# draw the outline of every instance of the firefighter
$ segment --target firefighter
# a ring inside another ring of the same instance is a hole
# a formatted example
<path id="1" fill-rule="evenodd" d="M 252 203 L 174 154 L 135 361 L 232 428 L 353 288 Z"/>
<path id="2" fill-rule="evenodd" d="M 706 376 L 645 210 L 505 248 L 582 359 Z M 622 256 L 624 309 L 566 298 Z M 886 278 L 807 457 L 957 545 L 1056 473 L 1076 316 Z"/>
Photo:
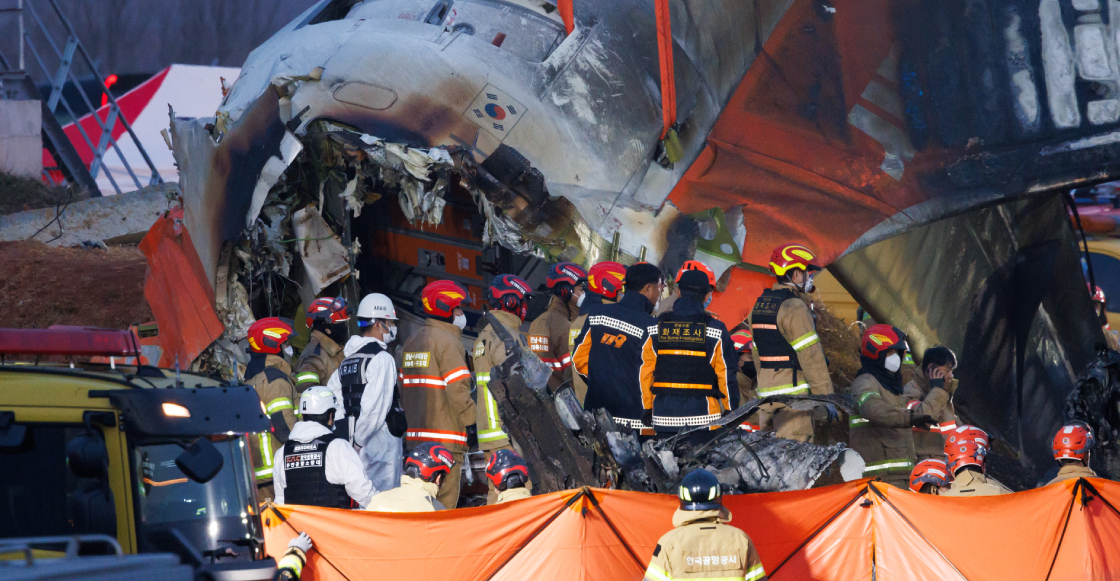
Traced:
<path id="1" fill-rule="evenodd" d="M 749 328 L 744 327 L 737 330 L 731 334 L 731 339 L 738 357 L 738 368 L 736 379 L 740 395 L 740 406 L 758 397 L 757 392 L 754 388 L 754 381 L 757 377 L 753 338 Z M 755 410 L 740 427 L 746 431 L 753 432 L 760 430 L 759 419 L 761 412 Z"/>
<path id="2" fill-rule="evenodd" d="M 603 261 L 592 266 L 588 273 L 588 291 L 580 308 L 579 315 L 572 323 L 569 333 L 569 352 L 574 353 L 576 340 L 588 315 L 602 305 L 616 304 L 625 279 L 626 267 L 617 262 Z M 587 384 L 582 375 L 577 372 L 572 374 L 573 391 L 581 405 L 586 401 Z"/>
<path id="3" fill-rule="evenodd" d="M 396 310 L 391 300 L 383 294 L 375 293 L 365 296 L 359 304 L 357 314 L 357 325 L 361 334 L 349 338 L 344 349 L 345 360 L 331 376 L 327 385 L 343 404 L 335 417 L 336 425 L 348 424 L 347 430 L 336 432 L 339 437 L 347 437 L 357 447 L 367 476 L 378 491 L 398 487 L 403 451 L 401 438 L 391 432 L 386 420 L 395 401 L 399 399 L 396 388 L 397 368 L 393 355 L 387 350 L 387 344 L 396 339 Z M 352 422 L 353 432 L 348 428 Z"/>
<path id="4" fill-rule="evenodd" d="M 952 350 L 942 346 L 937 346 L 924 351 L 920 369 L 903 388 L 903 396 L 908 402 L 907 407 L 914 410 L 926 402 L 930 403 L 924 410 L 937 422 L 927 431 L 915 428 L 913 434 L 916 456 L 919 461 L 931 458 L 944 458 L 944 433 L 956 429 L 958 421 L 952 401 L 959 382 L 952 376 L 958 360 Z"/>
<path id="5" fill-rule="evenodd" d="M 486 469 L 486 475 L 491 487 L 499 491 L 495 505 L 531 497 L 530 484 L 527 466 L 522 458 L 512 450 L 502 449 L 494 452 L 490 455 Z"/>
<path id="6" fill-rule="evenodd" d="M 962 425 L 947 433 L 945 448 L 947 463 L 953 475 L 953 480 L 949 488 L 940 493 L 944 496 L 992 496 L 1012 493 L 1011 491 L 993 478 L 986 475 L 986 458 L 989 448 L 988 435 L 982 430 L 972 425 Z"/>
<path id="7" fill-rule="evenodd" d="M 1106 296 L 1103 291 L 1099 286 L 1090 286 L 1091 297 L 1093 302 L 1094 310 L 1101 324 L 1108 348 L 1115 351 L 1120 351 L 1120 338 L 1111 330 L 1107 315 L 1107 301 Z"/>
<path id="8" fill-rule="evenodd" d="M 471 374 L 468 368 L 465 351 L 461 342 L 461 333 L 466 325 L 466 317 L 461 305 L 470 301 L 468 290 L 458 282 L 439 280 L 425 286 L 421 293 L 422 308 L 427 317 L 426 324 L 404 341 L 402 358 L 402 404 L 407 415 L 406 450 L 412 450 L 423 443 L 439 443 L 451 451 L 455 466 L 462 466 L 464 454 L 468 449 L 468 428 L 473 431 L 477 420 L 476 404 L 472 398 Z M 462 470 L 454 469 L 443 479 L 437 496 L 444 507 L 453 508 L 457 506 Z"/>
<path id="9" fill-rule="evenodd" d="M 423 442 L 410 451 L 404 463 L 404 473 L 399 487 L 377 494 L 370 501 L 365 510 L 380 512 L 429 512 L 445 510 L 445 506 L 437 497 L 450 474 L 461 471 L 454 455 L 446 446 L 433 442 Z"/>
<path id="10" fill-rule="evenodd" d="M 760 558 L 750 538 L 740 529 L 726 524 L 732 520 L 732 514 L 722 503 L 721 486 L 715 475 L 703 468 L 688 474 L 681 482 L 678 492 L 680 506 L 673 516 L 674 528 L 659 539 L 644 577 L 644 581 L 671 581 L 675 579 L 734 579 L 744 581 L 760 581 L 768 578 Z"/>
<path id="11" fill-rule="evenodd" d="M 618 424 L 627 426 L 646 437 L 654 434 L 652 425 L 643 422 L 644 411 L 642 390 L 639 372 L 642 365 L 642 346 L 649 337 L 649 329 L 655 327 L 657 320 L 651 314 L 665 287 L 664 278 L 659 268 L 649 263 L 637 263 L 626 269 L 625 293 L 618 303 L 600 307 L 594 315 L 589 315 L 576 339 L 576 349 L 573 355 L 574 367 L 579 374 L 583 375 L 588 387 L 584 406 L 586 410 L 605 409 Z"/>
<path id="12" fill-rule="evenodd" d="M 859 413 L 849 417 L 850 445 L 866 461 L 863 477 L 881 477 L 884 482 L 906 489 L 916 456 L 911 427 L 926 429 L 936 422 L 929 414 L 929 410 L 943 406 L 949 395 L 943 388 L 934 388 L 924 402 L 913 408 L 908 408 L 904 394 L 900 369 L 903 355 L 908 349 L 905 333 L 889 325 L 879 324 L 868 328 L 861 341 L 860 357 L 862 366 L 850 388 Z"/>
<path id="13" fill-rule="evenodd" d="M 311 330 L 310 339 L 294 366 L 296 387 L 298 393 L 313 385 L 325 385 L 345 357 L 341 346 L 347 342 L 349 313 L 345 299 L 341 298 L 322 297 L 313 301 L 307 310 L 306 325 Z"/>
<path id="14" fill-rule="evenodd" d="M 312 540 L 306 532 L 300 532 L 300 534 L 289 542 L 288 547 L 277 566 L 278 572 L 277 581 L 299 581 L 303 568 L 306 564 L 307 556 L 313 547 Z"/>
<path id="15" fill-rule="evenodd" d="M 1093 430 L 1087 423 L 1075 420 L 1067 423 L 1058 431 L 1053 440 L 1053 452 L 1055 460 L 1059 463 L 1060 468 L 1057 474 L 1047 485 L 1066 480 L 1081 478 L 1094 478 L 1098 475 L 1088 466 L 1090 453 L 1096 442 Z"/>
<path id="16" fill-rule="evenodd" d="M 661 314 L 656 325 L 643 345 L 642 366 L 640 373 L 646 417 L 650 418 L 658 435 L 673 435 L 685 427 L 708 425 L 738 406 L 739 394 L 736 378 L 738 358 L 726 326 L 704 309 L 710 302 L 715 279 L 711 270 L 699 263 L 702 268 L 687 263 L 679 272 L 676 281 L 680 294 L 671 311 Z"/>
<path id="17" fill-rule="evenodd" d="M 272 317 L 255 321 L 248 330 L 248 341 L 251 354 L 245 373 L 248 383 L 254 387 L 271 422 L 271 431 L 257 434 L 251 449 L 251 454 L 259 496 L 262 502 L 274 497 L 273 478 L 274 467 L 272 460 L 275 453 L 288 441 L 290 432 L 297 420 L 293 403 L 298 396 L 290 376 L 291 370 L 287 359 L 292 353 L 292 347 L 287 343 L 293 332 L 290 320 Z"/>
<path id="18" fill-rule="evenodd" d="M 529 341 L 530 349 L 552 368 L 553 373 L 548 385 L 550 390 L 554 391 L 571 378 L 571 357 L 569 349 L 569 336 L 572 320 L 576 318 L 585 295 L 584 285 L 587 278 L 587 272 L 577 264 L 570 262 L 562 262 L 552 266 L 546 277 L 546 285 L 552 295 L 547 310 L 531 323 L 529 330 Z"/>
<path id="19" fill-rule="evenodd" d="M 951 484 L 952 478 L 945 461 L 938 459 L 926 459 L 917 463 L 910 475 L 909 486 L 910 490 L 917 493 L 933 495 L 938 495 Z"/>
<path id="20" fill-rule="evenodd" d="M 376 491 L 366 475 L 359 457 L 347 441 L 333 434 L 335 411 L 340 404 L 332 391 L 324 386 L 314 386 L 304 391 L 300 398 L 301 419 L 292 430 L 291 437 L 275 454 L 276 474 L 276 504 L 286 503 L 334 508 L 351 508 L 352 502 L 364 507 Z"/>
<path id="21" fill-rule="evenodd" d="M 821 268 L 813 263 L 815 256 L 810 250 L 801 245 L 787 244 L 774 249 L 768 268 L 778 279 L 771 289 L 764 290 L 754 306 L 749 318 L 760 366 L 755 384 L 759 397 L 779 395 L 825 395 L 834 393 L 823 350 L 820 344 L 808 296 L 814 290 L 813 277 Z M 827 419 L 834 419 L 828 408 L 819 407 L 812 411 L 800 411 L 776 403 L 764 408 L 761 419 L 763 429 L 775 431 L 778 437 L 807 442 L 814 442 L 814 419 L 823 420 L 822 414 L 827 411 Z"/>
<path id="22" fill-rule="evenodd" d="M 504 431 L 497 404 L 488 388 L 492 370 L 502 364 L 513 353 L 507 353 L 505 343 L 490 323 L 480 334 L 474 345 L 473 358 L 477 390 L 477 428 L 478 446 L 481 451 L 513 450 L 510 438 Z M 527 345 L 520 331 L 520 327 L 527 312 L 531 291 L 529 284 L 522 278 L 509 274 L 495 276 L 488 291 L 489 311 L 510 337 L 523 347 Z M 489 482 L 487 504 L 497 503 L 499 491 Z"/>

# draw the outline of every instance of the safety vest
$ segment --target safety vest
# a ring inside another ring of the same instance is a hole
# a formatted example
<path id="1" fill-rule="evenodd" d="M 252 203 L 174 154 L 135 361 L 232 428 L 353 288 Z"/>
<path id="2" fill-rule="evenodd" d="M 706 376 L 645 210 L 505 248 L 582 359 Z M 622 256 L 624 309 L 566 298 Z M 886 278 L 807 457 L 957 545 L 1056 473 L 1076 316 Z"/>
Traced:
<path id="1" fill-rule="evenodd" d="M 671 395 L 691 397 L 724 397 L 718 386 L 718 379 L 711 363 L 708 343 L 709 333 L 715 333 L 714 339 L 719 339 L 719 329 L 707 327 L 711 317 L 705 313 L 694 316 L 681 317 L 670 312 L 662 314 L 658 323 L 654 342 L 657 358 L 651 392 L 656 395 Z"/>
<path id="2" fill-rule="evenodd" d="M 284 445 L 284 472 L 286 484 L 284 492 L 285 503 L 333 508 L 351 508 L 351 501 L 344 484 L 332 484 L 327 481 L 325 472 L 327 448 L 336 437 L 331 434 L 325 434 L 307 443 L 290 440 Z"/>
<path id="3" fill-rule="evenodd" d="M 363 366 L 367 360 L 372 358 L 384 350 L 377 342 L 371 341 L 341 363 L 338 370 L 344 407 L 347 416 L 357 418 L 361 408 L 361 399 L 365 389 L 366 383 L 363 371 Z"/>
<path id="4" fill-rule="evenodd" d="M 778 329 L 777 321 L 779 309 L 784 301 L 798 296 L 791 289 L 766 289 L 756 302 L 751 315 L 751 327 L 761 367 L 765 369 L 801 369 L 795 348 L 782 335 Z"/>

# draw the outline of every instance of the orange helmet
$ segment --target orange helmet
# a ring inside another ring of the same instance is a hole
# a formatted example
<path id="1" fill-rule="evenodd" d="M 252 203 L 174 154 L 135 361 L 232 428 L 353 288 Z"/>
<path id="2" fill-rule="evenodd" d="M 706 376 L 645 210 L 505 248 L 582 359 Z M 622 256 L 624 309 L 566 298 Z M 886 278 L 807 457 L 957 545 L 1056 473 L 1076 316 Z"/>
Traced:
<path id="1" fill-rule="evenodd" d="M 985 431 L 975 426 L 969 425 L 962 425 L 945 433 L 947 443 L 954 443 L 960 441 L 974 441 L 986 449 L 990 448 L 989 438 Z"/>
<path id="2" fill-rule="evenodd" d="M 959 468 L 969 465 L 983 467 L 989 447 L 988 435 L 982 430 L 972 425 L 963 425 L 946 433 L 946 439 L 944 449 L 950 470 L 955 473 Z"/>
<path id="3" fill-rule="evenodd" d="M 1053 441 L 1053 452 L 1055 460 L 1072 459 L 1084 461 L 1089 451 L 1094 447 L 1096 442 L 1092 428 L 1084 421 L 1076 421 L 1067 422 L 1056 434 Z"/>
<path id="4" fill-rule="evenodd" d="M 785 244 L 777 248 L 772 252 L 769 265 L 771 272 L 776 276 L 784 276 L 792 269 L 799 269 L 807 271 L 818 271 L 822 268 L 812 263 L 816 258 L 815 254 L 804 246 L 793 244 Z"/>
<path id="5" fill-rule="evenodd" d="M 626 269 L 622 264 L 605 260 L 592 266 L 588 274 L 588 287 L 590 291 L 609 299 L 615 299 L 623 287 Z"/>
<path id="6" fill-rule="evenodd" d="M 421 294 L 423 309 L 426 314 L 447 318 L 452 317 L 452 311 L 463 303 L 470 303 L 469 291 L 462 285 L 456 282 L 448 280 L 438 280 L 425 286 Z"/>
<path id="7" fill-rule="evenodd" d="M 913 470 L 910 476 L 909 487 L 911 491 L 919 493 L 923 484 L 934 484 L 939 487 L 943 487 L 948 486 L 953 479 L 945 462 L 937 459 L 927 459 L 918 463 Z"/>
<path id="8" fill-rule="evenodd" d="M 732 334 L 731 338 L 735 348 L 735 351 L 740 353 L 753 351 L 753 336 L 750 330 L 746 329 L 742 329 Z"/>
<path id="9" fill-rule="evenodd" d="M 861 355 L 873 359 L 879 359 L 887 350 L 894 349 L 905 351 L 909 349 L 905 333 L 891 325 L 877 324 L 868 328 L 861 341 Z"/>
<path id="10" fill-rule="evenodd" d="M 1106 297 L 1102 289 L 1098 286 L 1089 285 L 1089 290 L 1091 295 L 1091 299 L 1095 302 L 1106 303 Z"/>
<path id="11" fill-rule="evenodd" d="M 707 277 L 709 286 L 715 287 L 716 281 L 714 273 L 711 268 L 702 262 L 695 260 L 687 260 L 682 266 L 676 275 L 675 282 L 679 284 L 684 273 L 690 270 L 695 270 L 703 272 Z"/>
<path id="12" fill-rule="evenodd" d="M 306 326 L 310 329 L 315 321 L 322 321 L 329 325 L 344 322 L 349 319 L 349 314 L 346 300 L 342 297 L 333 298 L 327 297 L 322 297 L 312 302 L 307 309 Z"/>
<path id="13" fill-rule="evenodd" d="M 277 354 L 281 351 L 281 346 L 293 333 L 291 320 L 274 317 L 269 317 L 253 322 L 248 331 L 248 339 L 251 350 L 256 353 Z"/>

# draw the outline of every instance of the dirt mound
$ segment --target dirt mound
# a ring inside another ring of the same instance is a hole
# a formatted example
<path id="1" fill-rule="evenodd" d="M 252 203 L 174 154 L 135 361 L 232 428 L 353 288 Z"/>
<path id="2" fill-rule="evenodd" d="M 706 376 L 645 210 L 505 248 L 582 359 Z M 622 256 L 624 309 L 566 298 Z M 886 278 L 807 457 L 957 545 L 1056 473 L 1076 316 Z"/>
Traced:
<path id="1" fill-rule="evenodd" d="M 106 249 L 54 248 L 38 242 L 24 241 L 20 242 L 0 242 L 0 303 L 6 308 L 0 309 L 0 328 L 44 328 L 54 325 L 77 325 L 124 329 L 131 324 L 153 321 L 152 311 L 142 294 L 147 266 L 145 257 L 134 247 L 113 247 Z"/>
<path id="2" fill-rule="evenodd" d="M 859 342 L 861 329 L 834 315 L 822 303 L 814 303 L 814 310 L 817 316 L 816 325 L 828 363 L 829 371 L 837 392 L 845 393 L 861 367 L 859 356 Z"/>
<path id="3" fill-rule="evenodd" d="M 83 192 L 75 191 L 65 187 L 45 185 L 41 180 L 26 178 L 0 172 L 0 215 L 4 215 L 28 210 L 65 205 L 89 197 Z"/>

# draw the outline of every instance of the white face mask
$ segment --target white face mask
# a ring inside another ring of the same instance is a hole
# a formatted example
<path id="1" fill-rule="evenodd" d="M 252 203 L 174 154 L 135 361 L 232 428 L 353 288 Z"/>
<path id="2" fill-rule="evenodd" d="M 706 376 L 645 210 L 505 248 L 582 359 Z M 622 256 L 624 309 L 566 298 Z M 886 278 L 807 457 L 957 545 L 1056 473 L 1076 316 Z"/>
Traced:
<path id="1" fill-rule="evenodd" d="M 586 293 L 582 293 L 577 299 L 577 307 L 581 307 L 583 303 L 586 296 Z"/>
<path id="2" fill-rule="evenodd" d="M 884 366 L 887 371 L 892 372 L 896 372 L 900 369 L 901 363 L 901 359 L 898 353 L 891 353 L 884 361 Z"/>
<path id="3" fill-rule="evenodd" d="M 395 325 L 390 327 L 388 321 L 383 323 L 385 330 L 383 334 L 382 341 L 386 343 L 392 342 L 396 338 L 397 334 L 397 328 Z"/>
<path id="4" fill-rule="evenodd" d="M 802 292 L 807 294 L 811 293 L 815 290 L 815 286 L 813 280 L 815 276 L 816 272 L 806 273 L 806 280 L 800 285 L 796 285 Z"/>
<path id="5" fill-rule="evenodd" d="M 294 354 L 294 350 L 292 346 L 290 345 L 284 345 L 283 350 L 284 354 L 289 358 L 291 358 Z"/>
<path id="6" fill-rule="evenodd" d="M 467 320 L 465 314 L 459 314 L 454 317 L 453 324 L 462 330 L 466 328 Z"/>

